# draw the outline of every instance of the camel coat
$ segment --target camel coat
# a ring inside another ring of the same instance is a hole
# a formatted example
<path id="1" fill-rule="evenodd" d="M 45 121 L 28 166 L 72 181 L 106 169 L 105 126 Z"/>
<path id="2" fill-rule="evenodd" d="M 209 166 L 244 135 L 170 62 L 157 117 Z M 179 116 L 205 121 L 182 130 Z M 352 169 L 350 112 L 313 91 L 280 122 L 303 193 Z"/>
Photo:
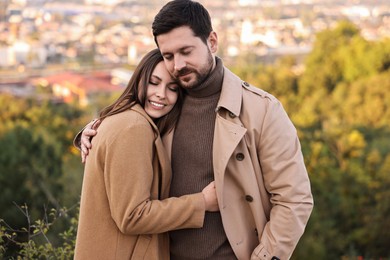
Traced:
<path id="1" fill-rule="evenodd" d="M 151 259 L 169 259 L 169 240 L 166 232 L 169 230 L 202 227 L 204 218 L 205 207 L 202 193 L 168 199 L 171 176 L 170 164 L 156 126 L 139 105 L 135 105 L 130 110 L 106 118 L 99 127 L 98 134 L 93 138 L 91 150 L 86 162 L 82 190 L 79 221 L 74 259 L 87 260 Z"/>
<path id="2" fill-rule="evenodd" d="M 305 166 L 296 130 L 287 115 L 280 102 L 273 96 L 244 82 L 225 67 L 222 90 L 216 111 L 217 112 L 213 145 L 213 162 L 215 183 L 220 210 L 225 231 L 229 241 L 238 259 L 270 259 L 275 256 L 282 260 L 286 260 L 290 257 L 304 230 L 313 206 L 313 200 L 308 176 Z M 171 152 L 173 134 L 172 132 L 164 137 L 164 144 L 170 156 Z"/>

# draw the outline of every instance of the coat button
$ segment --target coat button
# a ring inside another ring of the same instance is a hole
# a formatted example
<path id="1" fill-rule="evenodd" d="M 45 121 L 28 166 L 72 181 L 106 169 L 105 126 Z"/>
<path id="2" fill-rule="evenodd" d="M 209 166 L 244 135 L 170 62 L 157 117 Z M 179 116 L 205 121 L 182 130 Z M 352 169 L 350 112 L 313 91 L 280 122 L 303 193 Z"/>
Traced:
<path id="1" fill-rule="evenodd" d="M 255 235 L 258 236 L 258 232 L 257 228 L 253 231 L 255 231 Z"/>
<path id="2" fill-rule="evenodd" d="M 253 197 L 249 195 L 246 195 L 245 198 L 246 201 L 251 202 L 253 201 Z"/>
<path id="3" fill-rule="evenodd" d="M 236 155 L 236 159 L 239 161 L 243 161 L 243 160 L 245 156 L 244 157 L 243 153 L 237 153 Z"/>
<path id="4" fill-rule="evenodd" d="M 229 112 L 229 117 L 231 118 L 235 118 L 236 117 L 234 113 L 233 112 Z"/>

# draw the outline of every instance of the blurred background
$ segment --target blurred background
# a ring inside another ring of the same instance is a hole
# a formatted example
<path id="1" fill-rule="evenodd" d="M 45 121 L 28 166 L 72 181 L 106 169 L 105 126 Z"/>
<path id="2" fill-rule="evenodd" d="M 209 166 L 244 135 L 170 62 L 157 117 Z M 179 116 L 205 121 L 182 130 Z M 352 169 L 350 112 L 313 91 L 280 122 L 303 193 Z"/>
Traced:
<path id="1" fill-rule="evenodd" d="M 388 0 L 215 0 L 201 2 L 209 11 L 219 38 L 218 54 L 228 68 L 250 83 L 271 93 L 281 101 L 298 130 L 315 200 L 315 206 L 306 230 L 293 255 L 293 259 L 390 259 L 390 111 L 390 5 Z M 83 170 L 79 153 L 72 145 L 73 138 L 80 129 L 120 94 L 125 87 L 136 64 L 146 52 L 156 47 L 151 32 L 151 24 L 155 15 L 167 1 L 103 0 L 0 0 L 0 259 L 72 259 Z"/>

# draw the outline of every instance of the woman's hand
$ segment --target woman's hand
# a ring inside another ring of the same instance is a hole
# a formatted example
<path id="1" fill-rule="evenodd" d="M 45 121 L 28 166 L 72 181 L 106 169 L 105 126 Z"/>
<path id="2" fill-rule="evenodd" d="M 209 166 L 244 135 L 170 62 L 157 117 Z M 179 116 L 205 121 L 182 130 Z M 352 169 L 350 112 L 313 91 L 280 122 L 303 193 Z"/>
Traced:
<path id="1" fill-rule="evenodd" d="M 215 182 L 213 181 L 205 187 L 202 191 L 205 201 L 206 207 L 206 211 L 215 212 L 219 211 L 219 209 L 216 192 L 215 186 Z"/>
<path id="2" fill-rule="evenodd" d="M 82 163 L 85 163 L 87 157 L 89 153 L 89 150 L 92 149 L 91 138 L 97 134 L 97 129 L 99 126 L 101 122 L 100 120 L 94 120 L 89 123 L 86 126 L 82 133 L 80 140 L 80 146 Z"/>

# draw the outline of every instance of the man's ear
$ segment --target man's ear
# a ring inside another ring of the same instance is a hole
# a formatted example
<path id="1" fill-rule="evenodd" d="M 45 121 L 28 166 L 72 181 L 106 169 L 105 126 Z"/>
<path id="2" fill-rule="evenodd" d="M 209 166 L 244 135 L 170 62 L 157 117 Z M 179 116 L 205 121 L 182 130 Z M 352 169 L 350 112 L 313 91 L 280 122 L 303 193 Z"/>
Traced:
<path id="1" fill-rule="evenodd" d="M 208 42 L 210 49 L 212 53 L 216 53 L 218 49 L 218 40 L 217 33 L 215 31 L 211 31 L 209 36 L 208 38 Z"/>

